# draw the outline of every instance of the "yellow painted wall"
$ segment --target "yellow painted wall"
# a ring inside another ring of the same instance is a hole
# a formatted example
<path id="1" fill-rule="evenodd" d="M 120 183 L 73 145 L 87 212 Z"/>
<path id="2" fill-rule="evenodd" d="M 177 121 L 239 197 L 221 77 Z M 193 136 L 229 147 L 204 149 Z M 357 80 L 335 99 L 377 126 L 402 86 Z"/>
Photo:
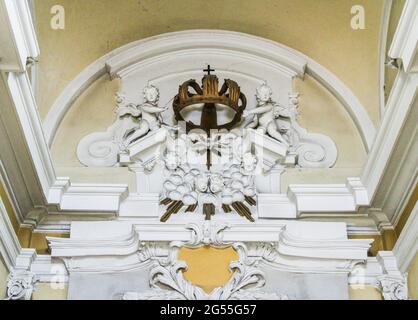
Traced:
<path id="1" fill-rule="evenodd" d="M 231 247 L 224 249 L 218 249 L 210 247 L 203 247 L 198 249 L 192 249 L 182 248 L 179 253 L 178 259 L 181 260 L 186 261 L 188 268 L 184 275 L 185 278 L 197 286 L 201 287 L 205 292 L 210 293 L 217 287 L 222 287 L 228 282 L 232 275 L 232 273 L 229 269 L 231 262 L 238 260 L 238 253 Z"/>
<path id="2" fill-rule="evenodd" d="M 395 229 L 397 236 L 400 236 L 402 231 L 406 224 L 415 206 L 418 201 L 418 183 L 414 188 L 410 197 L 410 198 L 407 203 L 397 224 L 395 227 Z"/>
<path id="3" fill-rule="evenodd" d="M 35 286 L 35 289 L 32 296 L 32 300 L 67 300 L 68 286 L 66 285 L 61 289 L 56 289 L 52 288 L 50 284 L 46 283 L 40 283 Z"/>
<path id="4" fill-rule="evenodd" d="M 2 256 L 0 254 L 0 300 L 4 299 L 6 294 L 7 282 L 8 273 L 9 273 L 7 269 Z"/>
<path id="5" fill-rule="evenodd" d="M 8 195 L 4 186 L 0 180 L 0 200 L 3 204 L 6 209 L 9 218 L 14 230 L 17 233 L 19 229 L 19 223 L 16 216 L 12 205 L 9 199 Z"/>
<path id="6" fill-rule="evenodd" d="M 410 267 L 408 271 L 408 286 L 410 299 L 417 300 L 418 300 L 418 253 L 415 257 L 413 262 Z"/>
<path id="7" fill-rule="evenodd" d="M 39 232 L 33 232 L 31 228 L 23 227 L 19 229 L 18 236 L 20 243 L 23 248 L 31 248 L 36 249 L 37 254 L 50 254 L 49 249 L 46 237 L 65 238 L 69 238 L 69 233 Z"/>
<path id="8" fill-rule="evenodd" d="M 383 300 L 383 298 L 379 290 L 372 286 L 356 285 L 351 285 L 353 286 L 349 286 L 349 294 L 350 300 Z"/>

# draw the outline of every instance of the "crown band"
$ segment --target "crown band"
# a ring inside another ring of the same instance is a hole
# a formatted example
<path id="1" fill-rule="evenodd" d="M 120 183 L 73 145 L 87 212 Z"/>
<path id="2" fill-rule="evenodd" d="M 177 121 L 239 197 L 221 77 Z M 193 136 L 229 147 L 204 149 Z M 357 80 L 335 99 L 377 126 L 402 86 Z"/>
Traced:
<path id="1" fill-rule="evenodd" d="M 173 107 L 175 115 L 177 121 L 184 121 L 180 111 L 189 106 L 199 104 L 205 104 L 204 109 L 202 112 L 202 120 L 200 125 L 196 125 L 188 121 L 188 129 L 200 128 L 205 130 L 212 129 L 232 129 L 236 124 L 240 122 L 242 113 L 246 107 L 247 101 L 245 96 L 241 91 L 239 86 L 235 81 L 228 79 L 225 80 L 220 90 L 218 92 L 219 82 L 217 76 L 213 75 L 204 75 L 202 82 L 202 87 L 193 79 L 187 81 L 180 85 L 178 95 L 175 96 L 173 103 Z M 216 119 L 216 108 L 214 112 L 215 104 L 220 104 L 235 110 L 235 115 L 232 121 L 222 125 L 218 125 Z M 203 114 L 205 110 L 211 113 L 215 112 L 214 117 L 204 117 Z M 189 90 L 193 89 L 194 93 Z"/>

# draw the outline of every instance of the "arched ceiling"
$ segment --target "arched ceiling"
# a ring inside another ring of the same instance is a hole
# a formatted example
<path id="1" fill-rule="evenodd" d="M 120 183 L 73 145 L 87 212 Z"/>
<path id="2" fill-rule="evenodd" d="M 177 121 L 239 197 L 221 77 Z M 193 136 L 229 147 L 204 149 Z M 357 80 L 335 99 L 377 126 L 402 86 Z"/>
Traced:
<path id="1" fill-rule="evenodd" d="M 38 35 L 41 49 L 38 95 L 40 113 L 43 118 L 55 100 L 68 83 L 83 69 L 98 58 L 116 48 L 133 41 L 168 32 L 192 29 L 219 29 L 243 32 L 276 41 L 298 50 L 322 64 L 339 77 L 354 93 L 365 107 L 372 121 L 377 124 L 379 111 L 378 100 L 378 54 L 382 1 L 368 0 L 291 0 L 268 0 L 246 1 L 232 0 L 224 1 L 216 0 L 206 1 L 184 0 L 125 0 L 121 1 L 105 0 L 63 0 L 59 3 L 64 6 L 66 14 L 65 30 L 52 30 L 50 26 L 50 8 L 57 3 L 53 0 L 35 1 Z M 358 4 L 363 5 L 366 13 L 366 30 L 351 30 L 351 7 Z"/>

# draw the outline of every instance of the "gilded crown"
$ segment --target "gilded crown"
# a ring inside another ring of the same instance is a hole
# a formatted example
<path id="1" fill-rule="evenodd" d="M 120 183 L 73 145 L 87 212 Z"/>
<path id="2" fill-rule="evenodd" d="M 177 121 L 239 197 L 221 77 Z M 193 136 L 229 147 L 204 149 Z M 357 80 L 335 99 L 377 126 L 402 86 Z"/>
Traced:
<path id="1" fill-rule="evenodd" d="M 235 112 L 239 112 L 243 110 L 242 106 L 246 105 L 246 97 L 241 93 L 240 88 L 235 81 L 228 79 L 225 80 L 220 90 L 218 90 L 219 86 L 219 81 L 216 75 L 204 75 L 201 86 L 193 79 L 187 81 L 180 85 L 178 94 L 174 99 L 173 105 L 176 110 L 180 111 L 187 106 L 204 103 L 221 104 L 229 107 L 235 110 Z M 194 92 L 190 92 L 191 88 Z"/>

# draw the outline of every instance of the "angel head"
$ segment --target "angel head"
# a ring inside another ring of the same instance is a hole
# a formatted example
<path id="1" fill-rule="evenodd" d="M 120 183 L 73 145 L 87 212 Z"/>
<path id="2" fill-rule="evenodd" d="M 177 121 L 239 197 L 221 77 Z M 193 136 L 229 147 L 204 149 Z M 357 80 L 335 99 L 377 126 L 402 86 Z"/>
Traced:
<path id="1" fill-rule="evenodd" d="M 180 160 L 178 156 L 175 152 L 168 152 L 164 160 L 165 164 L 167 169 L 172 171 L 176 169 L 180 164 Z"/>
<path id="2" fill-rule="evenodd" d="M 256 98 L 258 102 L 269 102 L 271 101 L 272 93 L 273 93 L 271 88 L 267 84 L 265 81 L 263 84 L 259 86 L 256 90 Z"/>
<path id="3" fill-rule="evenodd" d="M 248 152 L 249 153 L 244 154 L 242 161 L 242 165 L 244 173 L 249 174 L 249 173 L 253 173 L 256 168 L 257 162 L 258 162 L 256 156 L 255 157 L 252 153 Z"/>
<path id="4" fill-rule="evenodd" d="M 145 102 L 148 102 L 154 104 L 158 102 L 160 93 L 158 88 L 152 85 L 149 84 L 144 88 L 143 93 Z"/>

